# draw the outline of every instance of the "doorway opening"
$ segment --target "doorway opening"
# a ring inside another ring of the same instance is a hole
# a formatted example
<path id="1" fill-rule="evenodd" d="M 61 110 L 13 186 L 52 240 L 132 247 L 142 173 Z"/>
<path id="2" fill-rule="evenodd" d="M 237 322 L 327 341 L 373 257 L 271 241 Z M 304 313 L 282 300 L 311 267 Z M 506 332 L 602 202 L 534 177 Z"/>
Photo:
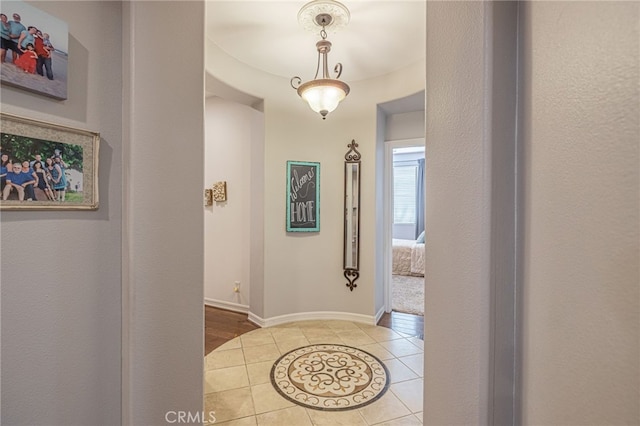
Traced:
<path id="1" fill-rule="evenodd" d="M 423 138 L 418 138 L 385 142 L 385 180 L 386 186 L 385 207 L 386 211 L 385 254 L 387 268 L 385 275 L 385 311 L 424 316 L 425 250 L 425 193 L 424 189 L 425 181 L 425 142 Z"/>

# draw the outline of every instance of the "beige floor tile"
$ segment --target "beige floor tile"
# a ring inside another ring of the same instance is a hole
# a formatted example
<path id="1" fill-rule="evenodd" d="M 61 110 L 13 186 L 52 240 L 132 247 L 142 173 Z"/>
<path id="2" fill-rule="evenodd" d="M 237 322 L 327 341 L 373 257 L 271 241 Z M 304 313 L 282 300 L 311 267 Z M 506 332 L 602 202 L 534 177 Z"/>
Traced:
<path id="1" fill-rule="evenodd" d="M 423 351 L 405 339 L 398 339 L 385 342 L 381 342 L 379 343 L 397 357 L 407 356 L 410 355 L 417 354 Z"/>
<path id="2" fill-rule="evenodd" d="M 251 388 L 256 414 L 261 414 L 267 412 L 295 406 L 295 404 L 281 396 L 273 387 L 271 383 L 266 383 L 253 386 Z"/>
<path id="3" fill-rule="evenodd" d="M 269 328 L 270 331 L 276 343 L 283 340 L 290 340 L 298 338 L 305 338 L 305 336 L 300 328 Z"/>
<path id="4" fill-rule="evenodd" d="M 219 425 L 230 426 L 256 426 L 257 424 L 257 420 L 255 416 L 250 416 L 239 419 L 233 420 L 226 422 L 217 422 L 213 423 L 217 426 Z"/>
<path id="5" fill-rule="evenodd" d="M 358 330 L 360 329 L 356 323 L 350 321 L 330 320 L 331 321 L 326 321 L 326 325 L 333 330 L 337 331 Z"/>
<path id="6" fill-rule="evenodd" d="M 238 348 L 239 349 L 233 349 L 220 351 L 216 350 L 212 351 L 206 358 L 206 370 L 216 369 L 229 367 L 243 365 L 245 364 L 244 357 L 242 349 Z"/>
<path id="7" fill-rule="evenodd" d="M 375 426 L 405 426 L 405 425 L 409 426 L 414 425 L 423 425 L 414 415 L 410 415 L 396 419 L 375 424 Z"/>
<path id="8" fill-rule="evenodd" d="M 242 343 L 242 347 L 245 348 L 275 343 L 273 338 L 271 332 L 266 329 L 262 329 L 258 330 L 255 330 L 249 333 L 243 334 L 240 338 Z"/>
<path id="9" fill-rule="evenodd" d="M 269 329 L 280 328 L 299 328 L 300 321 L 296 321 L 298 322 L 291 322 L 279 324 L 272 326 L 268 327 Z"/>
<path id="10" fill-rule="evenodd" d="M 422 350 L 424 350 L 424 342 L 422 339 L 418 339 L 420 338 L 413 336 L 415 337 L 408 338 L 407 340 Z"/>
<path id="11" fill-rule="evenodd" d="M 387 391 L 379 400 L 371 404 L 360 409 L 359 410 L 369 425 L 371 425 L 410 415 L 411 413 L 403 403 L 391 392 Z"/>
<path id="12" fill-rule="evenodd" d="M 362 327 L 361 325 L 361 330 L 364 332 L 377 342 L 393 340 L 402 338 L 402 336 L 393 330 L 385 327 L 372 326 Z"/>
<path id="13" fill-rule="evenodd" d="M 335 331 L 328 328 L 307 328 L 302 330 L 304 336 L 308 339 L 312 339 L 322 337 L 338 337 Z"/>
<path id="14" fill-rule="evenodd" d="M 210 370 L 205 372 L 205 394 L 249 386 L 249 382 L 246 368 L 243 364 L 242 366 L 229 367 L 220 369 Z"/>
<path id="15" fill-rule="evenodd" d="M 215 349 L 216 352 L 221 351 L 223 351 L 233 349 L 239 349 L 242 347 L 240 338 L 234 338 Z M 207 357 L 211 355 L 211 353 L 207 356 Z"/>
<path id="16" fill-rule="evenodd" d="M 390 386 L 390 390 L 414 413 L 422 412 L 423 408 L 423 379 L 416 379 L 397 383 L 395 383 Z"/>
<path id="17" fill-rule="evenodd" d="M 309 409 L 306 409 L 307 413 L 311 419 L 313 425 L 324 426 L 334 425 L 354 426 L 367 426 L 366 422 L 358 410 L 340 411 L 325 411 Z"/>
<path id="18" fill-rule="evenodd" d="M 423 352 L 419 354 L 413 355 L 397 358 L 402 362 L 414 371 L 418 376 L 423 377 L 424 367 L 424 357 Z"/>
<path id="19" fill-rule="evenodd" d="M 281 355 L 275 343 L 257 346 L 244 347 L 243 349 L 245 360 L 247 364 L 258 362 L 267 361 L 274 361 L 278 359 Z"/>
<path id="20" fill-rule="evenodd" d="M 310 328 L 313 329 L 320 329 L 325 328 L 323 329 L 328 329 L 328 322 L 323 320 L 311 320 L 307 321 L 300 321 L 295 323 L 295 325 L 304 331 L 305 330 Z"/>
<path id="21" fill-rule="evenodd" d="M 415 372 L 414 372 L 403 363 L 397 359 L 391 359 L 389 360 L 385 360 L 384 363 L 389 371 L 391 379 L 391 383 L 395 383 L 399 382 L 418 378 Z"/>
<path id="22" fill-rule="evenodd" d="M 254 415 L 255 414 L 251 392 L 250 387 L 235 389 L 213 393 L 205 395 L 205 412 L 211 411 L 215 412 L 216 421 L 220 423 L 226 421 L 232 420 Z"/>
<path id="23" fill-rule="evenodd" d="M 263 362 L 253 363 L 246 366 L 248 374 L 250 385 L 255 385 L 265 383 L 270 383 L 270 373 L 273 366 L 274 362 L 270 361 L 265 361 Z"/>
<path id="24" fill-rule="evenodd" d="M 342 340 L 345 345 L 352 346 L 356 346 L 370 344 L 376 342 L 372 338 L 362 331 L 358 329 L 357 330 L 339 331 L 337 333 Z"/>
<path id="25" fill-rule="evenodd" d="M 205 357 L 205 410 L 215 411 L 216 423 L 231 426 L 275 425 L 280 426 L 327 425 L 361 425 L 374 424 L 405 425 L 422 424 L 422 381 L 418 375 L 423 367 L 422 340 L 415 338 L 408 339 L 390 329 L 352 322 L 351 321 L 306 321 L 286 324 L 252 331 L 226 343 Z M 392 385 L 383 397 L 368 406 L 355 410 L 334 412 L 307 409 L 296 405 L 280 395 L 273 387 L 270 380 L 270 374 L 273 364 L 281 355 L 299 347 L 321 343 L 342 344 L 359 348 L 383 360 L 390 373 Z"/>
<path id="26" fill-rule="evenodd" d="M 328 336 L 312 338 L 308 338 L 309 343 L 312 344 L 333 344 L 344 345 L 344 343 L 342 339 L 338 336 L 336 335 L 332 335 L 334 336 Z"/>
<path id="27" fill-rule="evenodd" d="M 311 343 L 304 337 L 296 338 L 288 340 L 283 340 L 277 341 L 276 345 L 282 354 L 284 354 L 290 351 L 302 347 L 307 346 Z"/>
<path id="28" fill-rule="evenodd" d="M 360 345 L 357 347 L 375 356 L 381 360 L 386 360 L 394 358 L 393 354 L 392 354 L 384 348 L 378 343 L 375 343 L 367 345 Z"/>
<path id="29" fill-rule="evenodd" d="M 313 426 L 306 411 L 303 407 L 297 406 L 281 410 L 273 411 L 256 416 L 257 420 L 258 426 Z"/>

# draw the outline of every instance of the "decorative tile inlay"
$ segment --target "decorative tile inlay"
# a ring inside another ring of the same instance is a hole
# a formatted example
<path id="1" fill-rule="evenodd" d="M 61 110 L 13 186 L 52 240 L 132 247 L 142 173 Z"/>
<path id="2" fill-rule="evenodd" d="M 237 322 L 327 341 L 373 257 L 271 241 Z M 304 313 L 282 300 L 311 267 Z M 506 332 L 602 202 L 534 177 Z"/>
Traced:
<path id="1" fill-rule="evenodd" d="M 387 368 L 378 358 L 360 349 L 338 344 L 315 344 L 290 351 L 277 360 L 271 370 L 271 382 L 275 389 L 285 398 L 299 405 L 309 408 L 329 411 L 348 410 L 358 408 L 374 402 L 386 392 L 390 382 L 390 377 Z"/>

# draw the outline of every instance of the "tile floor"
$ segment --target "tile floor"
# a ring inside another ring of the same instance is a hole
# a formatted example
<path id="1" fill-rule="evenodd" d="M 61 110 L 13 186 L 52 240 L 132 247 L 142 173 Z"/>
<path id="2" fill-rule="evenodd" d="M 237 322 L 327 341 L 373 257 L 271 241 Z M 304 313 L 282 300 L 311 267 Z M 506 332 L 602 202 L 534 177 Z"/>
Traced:
<path id="1" fill-rule="evenodd" d="M 423 377 L 423 340 L 383 327 L 336 320 L 330 321 L 302 321 L 252 331 L 235 338 L 209 353 L 205 358 L 205 413 L 215 412 L 215 425 L 270 425 L 283 426 L 330 425 L 422 425 Z M 391 385 L 383 397 L 371 404 L 355 410 L 332 412 L 308 409 L 290 402 L 278 394 L 271 384 L 269 375 L 273 363 L 282 355 L 293 349 L 315 343 L 337 343 L 359 348 L 374 355 L 384 362 L 390 373 Z"/>

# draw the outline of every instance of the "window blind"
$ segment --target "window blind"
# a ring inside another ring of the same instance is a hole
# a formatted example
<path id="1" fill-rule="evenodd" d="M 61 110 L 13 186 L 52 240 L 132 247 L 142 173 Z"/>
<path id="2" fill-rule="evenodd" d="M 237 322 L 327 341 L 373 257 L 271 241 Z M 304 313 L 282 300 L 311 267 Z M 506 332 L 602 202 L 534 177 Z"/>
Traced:
<path id="1" fill-rule="evenodd" d="M 401 165 L 402 164 L 393 166 L 393 182 L 394 192 L 393 196 L 394 202 L 394 224 L 415 224 L 416 202 L 416 189 L 417 167 L 415 164 Z"/>

